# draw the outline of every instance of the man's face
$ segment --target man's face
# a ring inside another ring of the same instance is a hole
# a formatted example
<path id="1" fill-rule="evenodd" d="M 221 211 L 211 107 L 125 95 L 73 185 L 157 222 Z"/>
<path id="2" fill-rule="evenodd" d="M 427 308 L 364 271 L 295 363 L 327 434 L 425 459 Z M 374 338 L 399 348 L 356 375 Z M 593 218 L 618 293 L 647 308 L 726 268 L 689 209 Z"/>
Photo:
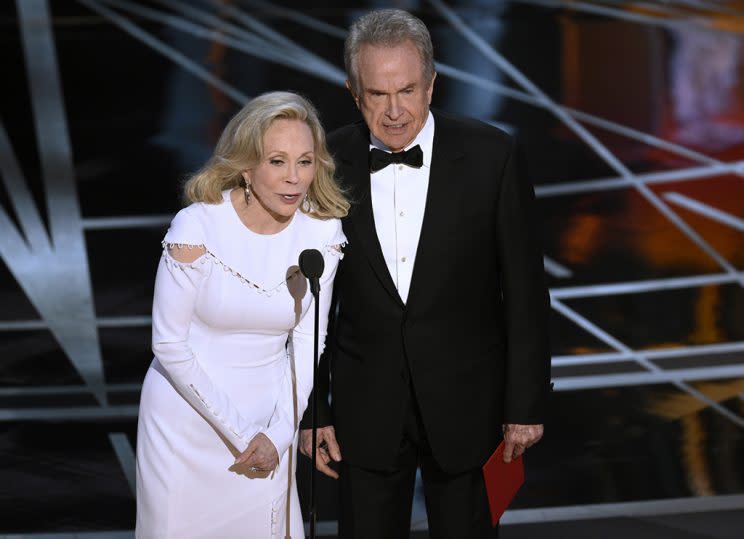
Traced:
<path id="1" fill-rule="evenodd" d="M 424 67 L 417 49 L 412 42 L 407 41 L 394 46 L 376 46 L 368 44 L 362 45 L 357 58 L 357 69 L 359 81 L 358 95 L 354 95 L 354 99 L 372 134 L 376 137 L 394 152 L 401 151 L 415 138 L 427 120 L 433 89 L 433 79 L 429 81 L 424 80 Z"/>

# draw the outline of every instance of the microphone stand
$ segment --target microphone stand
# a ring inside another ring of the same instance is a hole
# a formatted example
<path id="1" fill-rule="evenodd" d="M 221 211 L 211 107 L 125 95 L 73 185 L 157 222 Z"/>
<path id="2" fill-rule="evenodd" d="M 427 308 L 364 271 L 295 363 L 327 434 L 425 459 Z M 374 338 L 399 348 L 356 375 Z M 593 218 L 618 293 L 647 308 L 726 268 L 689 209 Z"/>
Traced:
<path id="1" fill-rule="evenodd" d="M 302 273 L 308 280 L 311 293 L 314 299 L 314 342 L 312 378 L 313 388 L 311 402 L 311 433 L 312 440 L 311 461 L 312 465 L 310 483 L 309 524 L 310 532 L 310 539 L 316 539 L 317 511 L 315 497 L 317 447 L 317 380 L 319 341 L 319 302 L 320 284 L 319 280 L 322 275 L 324 267 L 324 260 L 322 255 L 317 249 L 306 249 L 299 254 L 299 266 Z"/>
<path id="2" fill-rule="evenodd" d="M 313 373 L 313 387 L 311 403 L 311 419 L 312 447 L 311 466 L 309 514 L 310 520 L 309 524 L 310 532 L 310 539 L 316 539 L 316 530 L 317 512 L 315 498 L 315 489 L 317 446 L 317 385 L 316 387 L 318 364 L 319 334 L 319 296 L 320 288 L 318 278 L 310 279 L 310 284 L 311 292 L 314 297 L 314 332 Z"/>

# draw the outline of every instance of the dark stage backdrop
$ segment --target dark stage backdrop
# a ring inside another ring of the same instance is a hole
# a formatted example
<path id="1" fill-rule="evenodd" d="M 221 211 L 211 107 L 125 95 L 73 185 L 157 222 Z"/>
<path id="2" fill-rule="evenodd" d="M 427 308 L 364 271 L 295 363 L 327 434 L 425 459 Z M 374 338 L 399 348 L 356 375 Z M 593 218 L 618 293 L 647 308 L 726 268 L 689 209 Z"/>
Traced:
<path id="1" fill-rule="evenodd" d="M 180 184 L 207 159 L 225 122 L 250 97 L 272 89 L 298 90 L 317 104 L 328 130 L 358 118 L 343 84 L 342 45 L 347 24 L 368 8 L 393 5 L 410 9 L 430 25 L 439 62 L 433 106 L 499 125 L 520 139 L 527 152 L 543 221 L 546 272 L 551 286 L 554 395 L 544 441 L 528 453 L 527 483 L 504 522 L 528 520 L 533 509 L 652 500 L 673 504 L 722 499 L 744 505 L 744 166 L 743 13 L 741 2 L 717 2 L 693 10 L 683 2 L 648 3 L 635 9 L 617 2 L 497 1 L 300 2 L 226 1 L 222 10 L 213 1 L 77 0 L 5 0 L 0 6 L 0 385 L 0 534 L 121 530 L 128 537 L 134 525 L 134 453 L 139 389 L 151 358 L 150 311 L 154 274 L 166 225 L 180 206 Z M 323 479 L 320 517 L 331 530 L 336 517 L 335 484 Z M 413 524 L 426 518 L 417 495 Z M 308 463 L 302 459 L 300 477 L 306 480 Z"/>

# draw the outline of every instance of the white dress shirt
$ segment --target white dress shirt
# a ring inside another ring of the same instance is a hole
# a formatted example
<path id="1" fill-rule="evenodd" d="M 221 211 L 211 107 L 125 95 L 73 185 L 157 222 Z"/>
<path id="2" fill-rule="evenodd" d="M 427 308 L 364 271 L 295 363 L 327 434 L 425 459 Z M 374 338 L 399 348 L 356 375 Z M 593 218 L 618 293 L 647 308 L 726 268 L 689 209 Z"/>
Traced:
<path id="1" fill-rule="evenodd" d="M 422 129 L 415 138 L 404 150 L 419 145 L 423 153 L 423 165 L 419 169 L 402 164 L 392 164 L 370 175 L 371 181 L 371 195 L 375 227 L 387 267 L 403 302 L 407 301 L 425 209 L 429 181 L 434 131 L 434 118 L 430 111 L 428 117 Z M 372 134 L 370 148 L 376 148 L 390 152 L 388 148 Z"/>

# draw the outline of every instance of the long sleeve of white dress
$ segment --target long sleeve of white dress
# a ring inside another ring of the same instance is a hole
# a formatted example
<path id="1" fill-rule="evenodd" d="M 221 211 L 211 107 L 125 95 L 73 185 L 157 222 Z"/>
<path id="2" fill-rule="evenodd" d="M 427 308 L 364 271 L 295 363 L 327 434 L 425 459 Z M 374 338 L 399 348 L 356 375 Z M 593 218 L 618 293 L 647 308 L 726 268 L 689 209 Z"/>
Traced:
<path id="1" fill-rule="evenodd" d="M 312 300 L 309 307 L 291 333 L 290 343 L 294 364 L 296 394 L 297 402 L 294 401 L 293 381 L 290 376 L 285 377 L 285 383 L 274 414 L 268 427 L 264 432 L 274 444 L 280 456 L 289 448 L 299 427 L 299 421 L 307 406 L 313 383 L 313 371 L 315 300 Z M 320 281 L 319 322 L 319 344 L 318 357 L 322 354 L 325 344 L 329 314 L 333 292 L 333 284 L 339 262 L 343 256 L 342 248 L 346 243 L 346 238 L 343 233 L 340 221 L 335 221 L 336 225 L 332 235 L 325 243 L 322 250 L 325 266 Z"/>
<path id="2" fill-rule="evenodd" d="M 181 263 L 171 257 L 167 249 L 174 245 L 198 247 L 205 247 L 205 233 L 198 219 L 185 209 L 178 213 L 172 222 L 164 241 L 164 248 L 156 276 L 152 317 L 152 347 L 155 357 L 164 368 L 181 395 L 240 452 L 244 451 L 251 439 L 266 428 L 245 419 L 226 393 L 218 387 L 204 370 L 188 343 L 189 331 L 201 285 L 214 265 L 207 260 L 208 252 L 192 263 Z"/>

